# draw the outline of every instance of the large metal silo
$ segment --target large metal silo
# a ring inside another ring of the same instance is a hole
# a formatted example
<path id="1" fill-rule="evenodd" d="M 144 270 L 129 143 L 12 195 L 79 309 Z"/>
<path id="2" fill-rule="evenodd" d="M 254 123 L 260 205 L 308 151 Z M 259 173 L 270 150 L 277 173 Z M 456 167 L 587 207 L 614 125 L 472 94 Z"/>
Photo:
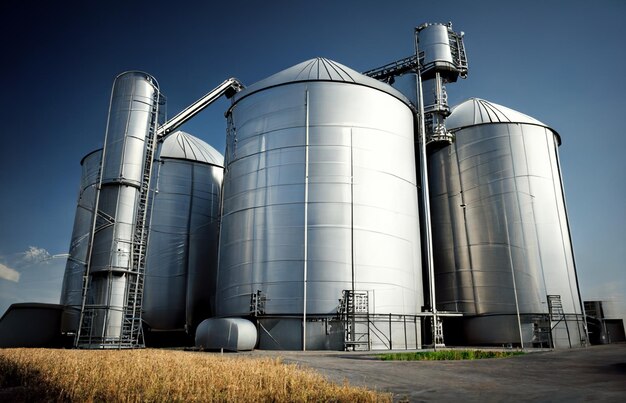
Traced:
<path id="1" fill-rule="evenodd" d="M 79 337 L 76 342 L 78 346 L 87 348 L 130 347 L 143 344 L 136 336 L 141 330 L 139 324 L 141 300 L 140 290 L 142 285 L 140 271 L 144 264 L 145 242 L 145 215 L 150 166 L 145 163 L 152 160 L 153 143 L 158 123 L 161 97 L 156 80 L 147 74 L 140 72 L 126 72 L 116 77 L 113 87 L 102 159 L 100 186 L 97 196 L 97 211 L 94 223 L 89 265 L 89 285 Z"/>
<path id="2" fill-rule="evenodd" d="M 211 316 L 214 311 L 214 303 L 221 188 L 223 176 L 223 156 L 208 144 L 182 131 L 178 131 L 167 137 L 162 145 L 154 172 L 152 208 L 147 257 L 143 311 L 143 320 L 151 331 L 170 331 L 193 330 L 201 321 Z"/>
<path id="3" fill-rule="evenodd" d="M 428 171 L 430 181 L 436 292 L 438 309 L 463 312 L 465 317 L 447 330 L 457 330 L 462 342 L 473 344 L 509 344 L 540 345 L 551 341 L 557 346 L 578 345 L 585 339 L 584 322 L 578 288 L 571 241 L 566 213 L 558 156 L 559 135 L 541 122 L 513 110 L 479 99 L 470 99 L 454 108 L 446 123 L 447 129 L 455 135 L 451 145 L 430 150 Z"/>
<path id="4" fill-rule="evenodd" d="M 326 349 L 343 348 L 344 328 L 329 319 L 336 316 L 345 291 L 366 292 L 368 314 L 391 314 L 414 315 L 420 312 L 423 301 L 412 111 L 406 98 L 391 87 L 330 60 L 318 58 L 301 63 L 250 86 L 236 95 L 227 114 L 228 126 L 217 294 L 217 315 L 222 316 L 255 316 L 260 329 L 260 347 L 272 349 Z M 419 321 L 409 323 L 411 330 L 393 332 L 390 315 L 388 336 L 369 339 L 373 348 L 404 344 L 408 336 L 410 346 L 419 343 Z"/>
<path id="5" fill-rule="evenodd" d="M 68 252 L 69 256 L 66 264 L 60 300 L 60 304 L 64 306 L 61 327 L 62 332 L 75 334 L 78 329 L 82 302 L 82 293 L 83 279 L 87 266 L 88 250 L 92 237 L 92 224 L 95 210 L 96 194 L 101 164 L 102 150 L 97 150 L 83 157 L 81 162 L 82 170 L 78 199 L 70 247 Z"/>

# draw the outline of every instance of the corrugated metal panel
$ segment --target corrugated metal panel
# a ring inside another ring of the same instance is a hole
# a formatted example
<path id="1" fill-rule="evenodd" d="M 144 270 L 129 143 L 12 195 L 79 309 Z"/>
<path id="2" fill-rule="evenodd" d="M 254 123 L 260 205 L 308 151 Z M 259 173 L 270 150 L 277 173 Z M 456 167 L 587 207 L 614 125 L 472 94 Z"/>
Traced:
<path id="1" fill-rule="evenodd" d="M 581 314 L 570 236 L 567 220 L 558 160 L 558 135 L 538 121 L 507 108 L 474 98 L 455 108 L 456 117 L 451 126 L 462 126 L 455 133 L 455 141 L 449 146 L 434 150 L 429 155 L 429 173 L 438 309 L 461 311 L 467 315 L 501 315 L 501 319 L 492 319 L 502 328 L 508 327 L 506 315 L 516 315 L 517 307 L 522 315 L 522 326 L 528 326 L 531 315 L 548 313 L 547 294 L 560 295 L 566 313 Z M 471 343 L 493 343 L 494 333 L 490 327 L 473 326 L 468 337 Z M 509 344 L 520 342 L 517 326 L 510 334 Z M 572 339 L 579 343 L 581 335 L 572 333 Z"/>
<path id="2" fill-rule="evenodd" d="M 259 291 L 267 297 L 265 315 L 302 315 L 304 311 L 304 268 L 306 264 L 306 310 L 308 314 L 335 315 L 344 289 L 372 290 L 370 312 L 408 314 L 419 313 L 422 302 L 421 263 L 412 111 L 405 103 L 386 91 L 358 84 L 363 79 L 350 71 L 350 79 L 334 73 L 319 76 L 334 80 L 315 79 L 323 63 L 305 64 L 292 68 L 294 79 L 305 79 L 276 86 L 266 86 L 250 95 L 236 100 L 230 110 L 227 144 L 218 283 L 218 316 L 247 315 L 250 310 L 251 295 Z M 302 332 L 290 328 L 296 321 L 284 327 L 295 335 Z"/>
<path id="3" fill-rule="evenodd" d="M 208 144 L 184 132 L 176 132 L 165 140 L 159 156 L 159 163 L 155 175 L 150 232 L 147 256 L 144 299 L 143 304 L 143 319 L 151 329 L 165 331 L 191 329 L 214 312 L 215 281 L 217 260 L 218 226 L 219 222 L 223 156 Z"/>

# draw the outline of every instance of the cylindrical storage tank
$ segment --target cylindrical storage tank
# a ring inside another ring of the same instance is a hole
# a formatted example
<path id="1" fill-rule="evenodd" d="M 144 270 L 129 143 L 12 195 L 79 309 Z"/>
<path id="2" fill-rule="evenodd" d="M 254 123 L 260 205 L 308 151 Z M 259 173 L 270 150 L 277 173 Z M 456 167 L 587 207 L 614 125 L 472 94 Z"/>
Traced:
<path id="1" fill-rule="evenodd" d="M 116 343 L 121 337 L 123 307 L 127 302 L 119 300 L 125 298 L 129 272 L 133 270 L 133 260 L 134 246 L 138 241 L 135 230 L 144 172 L 144 161 L 146 157 L 146 141 L 154 132 L 158 117 L 158 108 L 161 101 L 158 85 L 153 77 L 141 72 L 126 72 L 116 77 L 113 87 L 103 155 L 101 186 L 98 197 L 98 218 L 95 223 L 90 264 L 91 285 L 87 303 L 93 314 L 91 330 L 90 338 L 89 347 L 96 347 L 103 343 Z"/>
<path id="2" fill-rule="evenodd" d="M 419 312 L 422 305 L 421 264 L 412 111 L 406 98 L 391 87 L 330 60 L 319 58 L 304 62 L 274 75 L 239 92 L 227 114 L 228 126 L 217 294 L 217 315 L 230 317 L 256 314 L 260 328 L 260 349 L 343 349 L 343 326 L 329 320 L 337 314 L 343 290 L 368 291 L 368 313 L 413 315 Z M 390 330 L 390 338 L 409 339 L 409 345 L 419 344 L 419 322 L 409 318 L 409 332 Z M 379 340 L 372 337 L 373 349 Z"/>
<path id="3" fill-rule="evenodd" d="M 451 24 L 431 23 L 426 23 L 416 28 L 416 38 L 418 43 L 421 74 L 424 81 L 434 77 L 436 72 L 447 78 L 452 82 L 456 81 L 459 74 L 466 74 L 466 66 L 462 66 L 463 62 L 459 59 L 463 51 L 462 37 L 464 33 L 458 34 L 452 30 Z"/>
<path id="4" fill-rule="evenodd" d="M 74 333 L 78 330 L 82 300 L 82 292 L 83 278 L 87 267 L 88 247 L 91 240 L 92 224 L 95 210 L 96 194 L 101 163 L 102 150 L 96 150 L 84 157 L 81 162 L 82 170 L 79 193 L 73 229 L 64 276 L 60 300 L 60 304 L 64 306 L 61 323 L 61 332 L 66 333 Z"/>
<path id="5" fill-rule="evenodd" d="M 160 154 L 154 169 L 151 215 L 142 318 L 151 331 L 192 331 L 200 322 L 214 314 L 214 304 L 221 189 L 223 174 L 223 156 L 212 147 L 199 139 L 179 130 L 167 137 L 160 148 Z"/>
<path id="6" fill-rule="evenodd" d="M 446 123 L 448 130 L 455 133 L 455 142 L 449 146 L 432 150 L 429 155 L 429 170 L 437 307 L 441 310 L 462 312 L 465 316 L 460 322 L 461 342 L 472 344 L 539 344 L 542 338 L 551 337 L 556 346 L 579 345 L 585 334 L 558 158 L 559 135 L 541 122 L 508 108 L 479 99 L 470 99 L 454 108 Z M 559 295 L 566 317 L 548 316 L 548 295 Z M 542 334 L 542 330 L 557 325 L 551 335 Z"/>

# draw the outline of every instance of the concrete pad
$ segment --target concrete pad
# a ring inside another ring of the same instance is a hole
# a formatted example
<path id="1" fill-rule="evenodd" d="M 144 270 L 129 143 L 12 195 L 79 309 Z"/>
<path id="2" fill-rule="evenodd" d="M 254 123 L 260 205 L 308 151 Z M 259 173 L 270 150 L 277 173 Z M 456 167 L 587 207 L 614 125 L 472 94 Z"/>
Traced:
<path id="1" fill-rule="evenodd" d="M 583 348 L 551 351 L 532 351 L 525 355 L 506 358 L 463 361 L 379 361 L 372 352 L 278 352 L 256 351 L 249 354 L 256 356 L 281 356 L 286 363 L 294 363 L 317 370 L 339 384 L 346 380 L 351 384 L 365 386 L 371 389 L 394 393 L 394 401 L 508 402 L 512 401 L 553 402 L 626 402 L 626 343 Z"/>

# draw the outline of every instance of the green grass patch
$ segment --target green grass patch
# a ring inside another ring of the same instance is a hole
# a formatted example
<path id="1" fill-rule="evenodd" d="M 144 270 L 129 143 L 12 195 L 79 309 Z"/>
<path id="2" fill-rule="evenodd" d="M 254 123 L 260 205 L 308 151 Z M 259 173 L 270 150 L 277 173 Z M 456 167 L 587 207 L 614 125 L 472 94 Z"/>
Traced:
<path id="1" fill-rule="evenodd" d="M 501 358 L 526 354 L 521 351 L 495 351 L 473 350 L 440 350 L 438 351 L 412 352 L 400 353 L 390 353 L 377 355 L 380 360 L 409 361 L 440 360 L 468 360 L 492 358 Z"/>

